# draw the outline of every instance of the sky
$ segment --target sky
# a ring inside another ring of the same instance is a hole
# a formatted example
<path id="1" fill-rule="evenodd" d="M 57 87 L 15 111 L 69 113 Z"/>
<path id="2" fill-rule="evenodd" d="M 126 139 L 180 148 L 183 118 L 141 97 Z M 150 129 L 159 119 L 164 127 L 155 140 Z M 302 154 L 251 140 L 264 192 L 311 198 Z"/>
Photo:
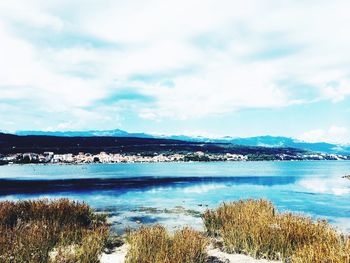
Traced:
<path id="1" fill-rule="evenodd" d="M 174 134 L 199 135 L 211 137 L 228 136 L 246 137 L 263 135 L 288 136 L 311 142 L 319 141 L 350 143 L 350 2 L 339 0 L 263 0 L 178 0 L 174 1 L 154 0 L 113 0 L 0 0 L 0 131 L 30 130 L 45 130 L 49 131 L 122 129 L 131 132 L 144 132 L 156 134 Z"/>

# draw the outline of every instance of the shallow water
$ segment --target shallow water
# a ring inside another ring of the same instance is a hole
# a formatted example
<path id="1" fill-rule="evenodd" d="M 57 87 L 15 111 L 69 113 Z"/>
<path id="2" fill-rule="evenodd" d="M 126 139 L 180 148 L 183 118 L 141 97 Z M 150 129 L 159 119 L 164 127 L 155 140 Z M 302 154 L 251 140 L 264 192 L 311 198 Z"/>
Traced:
<path id="1" fill-rule="evenodd" d="M 274 202 L 280 211 L 291 211 L 303 213 L 313 217 L 326 219 L 344 232 L 350 232 L 350 181 L 340 177 L 350 173 L 350 161 L 305 161 L 301 162 L 238 162 L 204 163 L 154 163 L 130 164 L 51 165 L 16 165 L 0 167 L 0 199 L 7 199 L 14 200 L 32 198 L 56 198 L 65 197 L 85 201 L 98 210 L 108 211 L 115 231 L 121 232 L 127 227 L 136 227 L 141 223 L 149 224 L 154 223 L 161 223 L 173 228 L 187 224 L 199 229 L 202 228 L 200 213 L 208 207 L 215 207 L 223 201 L 234 200 L 245 198 L 267 198 Z"/>

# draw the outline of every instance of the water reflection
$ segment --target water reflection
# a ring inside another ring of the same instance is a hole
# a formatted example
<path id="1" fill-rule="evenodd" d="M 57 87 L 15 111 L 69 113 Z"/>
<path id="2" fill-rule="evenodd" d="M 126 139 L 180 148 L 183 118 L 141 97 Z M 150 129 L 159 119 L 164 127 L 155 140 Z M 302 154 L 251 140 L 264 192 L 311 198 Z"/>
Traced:
<path id="1" fill-rule="evenodd" d="M 59 193 L 80 192 L 96 190 L 114 190 L 115 194 L 133 190 L 139 190 L 148 191 L 151 189 L 158 187 L 165 187 L 180 188 L 196 186 L 202 187 L 203 185 L 219 183 L 229 185 L 239 185 L 244 184 L 270 186 L 279 185 L 283 185 L 295 183 L 296 179 L 295 177 L 286 176 L 276 177 L 271 176 L 259 177 L 229 177 L 224 177 L 146 177 L 116 178 L 112 179 L 106 178 L 73 179 L 51 180 L 40 180 L 0 179 L 0 195 L 26 194 Z"/>
<path id="2" fill-rule="evenodd" d="M 187 224 L 197 228 L 202 228 L 200 215 L 205 209 L 215 207 L 222 202 L 246 198 L 266 198 L 274 202 L 280 211 L 291 211 L 306 214 L 316 218 L 325 218 L 344 231 L 350 232 L 350 181 L 340 177 L 350 172 L 350 162 L 250 162 L 248 163 L 188 163 L 97 165 L 75 166 L 12 166 L 0 167 L 0 199 L 14 200 L 30 198 L 57 198 L 66 197 L 86 202 L 100 211 L 108 212 L 115 231 L 122 232 L 127 226 L 136 227 L 142 224 L 161 223 L 171 227 L 175 227 Z"/>

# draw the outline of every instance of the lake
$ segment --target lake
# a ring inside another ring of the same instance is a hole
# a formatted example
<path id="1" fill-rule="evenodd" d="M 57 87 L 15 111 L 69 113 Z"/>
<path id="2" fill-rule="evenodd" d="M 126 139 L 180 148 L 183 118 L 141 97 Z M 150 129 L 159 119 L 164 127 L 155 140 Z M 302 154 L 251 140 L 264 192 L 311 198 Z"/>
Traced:
<path id="1" fill-rule="evenodd" d="M 108 212 L 115 231 L 119 233 L 124 231 L 126 227 L 136 227 L 142 224 L 161 223 L 172 229 L 187 224 L 198 229 L 202 228 L 200 213 L 209 208 L 214 208 L 224 201 L 251 198 L 266 198 L 272 201 L 277 207 L 279 211 L 291 211 L 308 215 L 314 218 L 326 219 L 343 232 L 350 232 L 350 181 L 340 177 L 350 173 L 350 161 L 302 161 L 300 162 L 249 162 L 171 163 L 105 164 L 71 165 L 18 165 L 0 166 L 0 200 L 12 200 L 44 198 L 58 198 L 65 197 L 86 202 L 99 211 Z"/>

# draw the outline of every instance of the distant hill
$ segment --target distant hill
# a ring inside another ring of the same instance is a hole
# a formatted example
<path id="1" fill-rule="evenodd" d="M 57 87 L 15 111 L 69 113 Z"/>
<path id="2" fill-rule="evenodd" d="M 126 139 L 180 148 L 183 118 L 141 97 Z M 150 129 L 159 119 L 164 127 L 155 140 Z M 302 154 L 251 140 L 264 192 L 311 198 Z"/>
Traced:
<path id="1" fill-rule="evenodd" d="M 43 135 L 27 135 L 23 136 L 17 135 L 0 133 L 0 154 L 19 153 L 24 153 L 28 152 L 39 153 L 50 151 L 57 153 L 76 153 L 80 152 L 91 153 L 97 153 L 104 151 L 111 153 L 140 154 L 148 154 L 161 153 L 165 154 L 170 153 L 191 153 L 199 151 L 207 153 L 221 154 L 225 153 L 268 155 L 282 154 L 295 155 L 305 152 L 302 150 L 283 147 L 268 147 L 246 146 L 237 145 L 230 143 L 185 141 L 162 138 L 119 137 L 105 136 L 81 136 L 75 137 Z"/>
<path id="2" fill-rule="evenodd" d="M 228 138 L 224 141 L 232 143 L 242 145 L 253 146 L 276 147 L 288 147 L 302 149 L 311 151 L 316 152 L 333 153 L 344 154 L 350 154 L 350 145 L 340 145 L 322 142 L 312 143 L 305 142 L 301 141 L 291 138 L 285 137 L 263 136 L 257 136 L 259 137 L 241 138 Z M 224 140 L 216 140 L 218 141 L 222 141 Z"/>
<path id="3" fill-rule="evenodd" d="M 312 143 L 300 141 L 292 138 L 279 136 L 262 136 L 242 138 L 232 137 L 228 136 L 220 138 L 208 138 L 199 136 L 195 137 L 181 135 L 159 136 L 143 133 L 129 133 L 119 129 L 109 130 L 101 131 L 97 130 L 85 131 L 67 131 L 63 132 L 57 131 L 22 131 L 16 132 L 16 135 L 40 135 L 51 136 L 74 137 L 80 136 L 81 137 L 124 137 L 147 138 L 157 138 L 195 142 L 229 143 L 238 145 L 264 147 L 280 147 L 295 148 L 314 152 L 333 153 L 349 155 L 350 153 L 350 145 L 341 145 L 322 142 Z"/>
<path id="4" fill-rule="evenodd" d="M 226 143 L 230 143 L 238 145 L 250 146 L 271 147 L 280 147 L 295 148 L 314 152 L 318 152 L 332 154 L 341 154 L 350 155 L 350 145 L 344 145 L 334 144 L 323 142 L 312 143 L 300 141 L 296 139 L 287 137 L 277 136 L 263 136 L 240 138 L 227 136 L 220 138 L 207 138 L 199 136 L 195 137 L 177 135 L 175 136 L 164 136 L 163 138 L 191 141 L 204 142 Z"/>

